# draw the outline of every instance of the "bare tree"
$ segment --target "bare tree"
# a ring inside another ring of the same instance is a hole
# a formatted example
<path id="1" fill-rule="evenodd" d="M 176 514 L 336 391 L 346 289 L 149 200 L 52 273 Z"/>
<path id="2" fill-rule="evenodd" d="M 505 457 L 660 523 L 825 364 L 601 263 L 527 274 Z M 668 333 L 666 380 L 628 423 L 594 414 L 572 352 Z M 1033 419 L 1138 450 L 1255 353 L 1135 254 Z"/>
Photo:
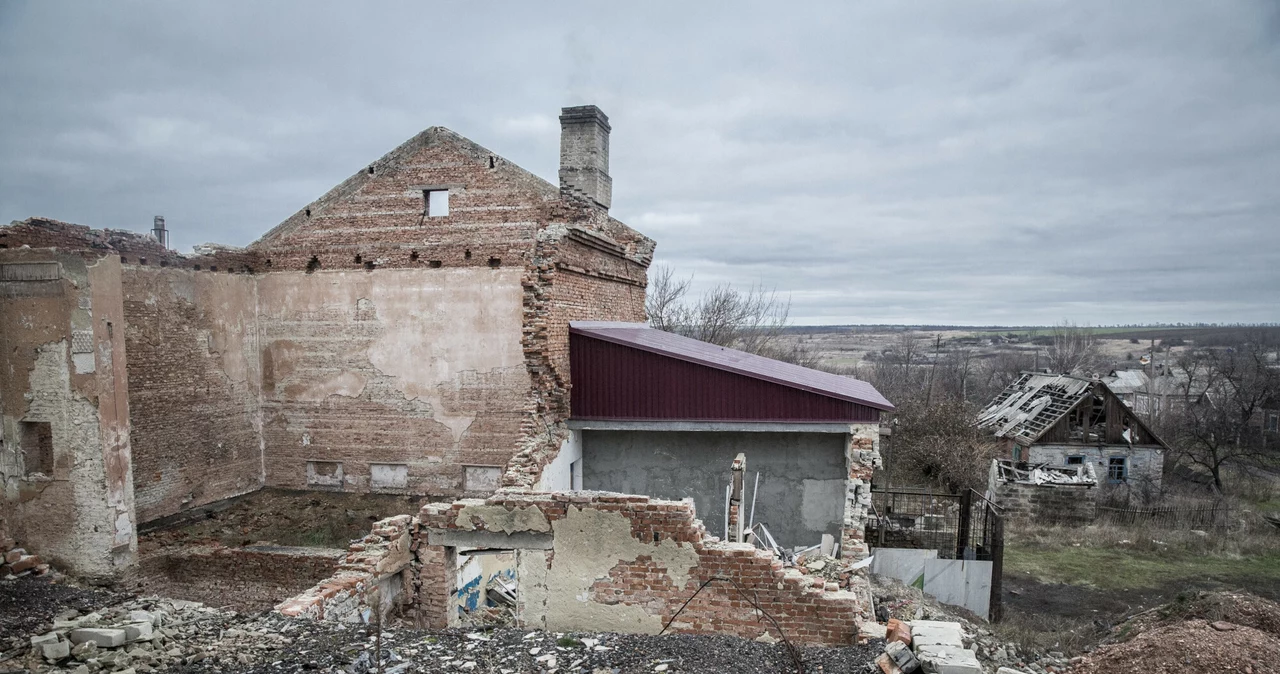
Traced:
<path id="1" fill-rule="evenodd" d="M 1054 371 L 1060 373 L 1087 373 L 1098 365 L 1100 361 L 1098 341 L 1091 328 L 1084 326 L 1076 326 L 1068 320 L 1052 328 L 1052 342 L 1047 352 L 1048 366 Z"/>
<path id="2" fill-rule="evenodd" d="M 1233 347 L 1202 350 L 1179 358 L 1178 367 L 1182 375 L 1186 402 L 1174 413 L 1172 422 L 1179 459 L 1208 471 L 1218 491 L 1223 491 L 1223 470 L 1230 465 L 1256 465 L 1277 460 L 1276 440 L 1265 431 L 1259 420 L 1264 404 L 1280 396 L 1280 376 L 1271 365 L 1277 355 L 1277 348 L 1263 339 L 1255 339 Z"/>
<path id="3" fill-rule="evenodd" d="M 683 335 L 698 340 L 811 367 L 815 360 L 800 341 L 788 339 L 784 334 L 789 318 L 790 302 L 778 296 L 776 291 L 755 285 L 743 291 L 726 284 L 715 286 L 694 301 L 687 299 L 692 278 L 677 279 L 669 267 L 658 267 L 652 272 L 650 286 L 646 298 L 646 309 L 650 323 L 654 328 Z"/>
<path id="4" fill-rule="evenodd" d="M 984 489 L 991 459 L 1001 454 L 1001 448 L 989 433 L 978 429 L 974 423 L 977 409 L 962 400 L 951 397 L 926 405 L 921 394 L 917 393 L 914 397 L 895 401 L 898 408 L 891 458 L 893 474 L 907 476 L 907 481 L 920 480 L 940 485 L 954 492 L 966 488 Z"/>

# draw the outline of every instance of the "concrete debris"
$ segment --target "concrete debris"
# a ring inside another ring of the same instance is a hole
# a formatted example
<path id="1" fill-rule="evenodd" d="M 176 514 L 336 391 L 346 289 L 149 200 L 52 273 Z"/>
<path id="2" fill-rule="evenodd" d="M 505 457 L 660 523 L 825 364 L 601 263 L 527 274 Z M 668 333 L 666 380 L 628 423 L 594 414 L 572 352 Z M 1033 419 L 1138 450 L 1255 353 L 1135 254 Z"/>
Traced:
<path id="1" fill-rule="evenodd" d="M 381 663 L 374 648 L 379 638 L 376 626 L 314 621 L 267 613 L 248 615 L 187 602 L 150 597 L 126 599 L 88 611 L 60 609 L 57 617 L 22 635 L 0 636 L 0 672 L 13 670 L 45 674 L 135 674 L 166 671 L 196 672 L 331 672 L 335 674 L 372 674 L 381 668 L 384 673 L 411 674 L 426 672 L 504 672 L 511 674 L 562 672 L 684 672 L 791 671 L 793 667 L 785 645 L 717 635 L 565 633 L 500 628 L 489 630 L 417 630 L 406 627 L 384 628 L 381 634 Z M 799 650 L 807 671 L 851 674 L 865 672 L 882 645 L 877 642 L 861 646 L 803 647 Z"/>

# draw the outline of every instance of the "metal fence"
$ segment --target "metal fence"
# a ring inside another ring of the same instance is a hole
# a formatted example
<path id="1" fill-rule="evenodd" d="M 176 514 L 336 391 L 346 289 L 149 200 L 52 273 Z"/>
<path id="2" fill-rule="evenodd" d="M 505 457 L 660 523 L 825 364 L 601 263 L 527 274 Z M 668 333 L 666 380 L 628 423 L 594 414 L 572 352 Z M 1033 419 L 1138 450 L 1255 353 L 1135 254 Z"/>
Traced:
<path id="1" fill-rule="evenodd" d="M 991 584 L 990 619 L 994 622 L 1001 618 L 1001 580 L 1003 556 L 1003 518 L 1000 507 L 975 490 L 970 489 L 958 494 L 932 491 L 926 488 L 897 487 L 872 491 L 872 515 L 865 531 L 867 543 L 880 548 L 908 548 L 937 550 L 939 558 L 993 561 Z"/>
<path id="2" fill-rule="evenodd" d="M 1194 529 L 1229 528 L 1231 521 L 1229 504 L 1224 503 L 1215 503 L 1209 506 L 1191 507 L 1163 506 L 1151 507 L 1131 507 L 1097 506 L 1097 523 L 1127 526 L 1146 526 L 1169 529 Z"/>

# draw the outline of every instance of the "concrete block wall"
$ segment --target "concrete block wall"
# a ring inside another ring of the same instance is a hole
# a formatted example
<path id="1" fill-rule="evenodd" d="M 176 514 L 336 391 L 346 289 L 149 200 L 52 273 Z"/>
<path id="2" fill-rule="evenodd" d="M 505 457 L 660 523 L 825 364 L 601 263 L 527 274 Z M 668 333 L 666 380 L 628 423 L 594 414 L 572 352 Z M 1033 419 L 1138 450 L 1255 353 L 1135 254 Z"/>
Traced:
<path id="1" fill-rule="evenodd" d="M 1092 522 L 1095 518 L 1099 488 L 1095 486 L 1073 485 L 1040 485 L 1006 482 L 997 486 L 996 501 L 1002 507 L 1007 518 L 1046 523 L 1078 524 Z"/>

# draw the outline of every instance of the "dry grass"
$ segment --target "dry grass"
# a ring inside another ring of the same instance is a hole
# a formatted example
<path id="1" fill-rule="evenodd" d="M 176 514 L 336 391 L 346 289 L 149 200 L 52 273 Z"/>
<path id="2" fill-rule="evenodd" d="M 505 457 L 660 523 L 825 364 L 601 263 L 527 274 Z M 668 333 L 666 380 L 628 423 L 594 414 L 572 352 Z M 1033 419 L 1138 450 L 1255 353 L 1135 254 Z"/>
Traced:
<path id="1" fill-rule="evenodd" d="M 1016 643 L 1021 650 L 1038 652 L 1059 651 L 1070 655 L 1082 652 L 1086 646 L 1096 643 L 1104 632 L 1091 619 L 1066 617 L 1041 613 L 1029 613 L 1013 609 L 1006 609 L 1003 620 L 988 627 L 1002 641 Z"/>

